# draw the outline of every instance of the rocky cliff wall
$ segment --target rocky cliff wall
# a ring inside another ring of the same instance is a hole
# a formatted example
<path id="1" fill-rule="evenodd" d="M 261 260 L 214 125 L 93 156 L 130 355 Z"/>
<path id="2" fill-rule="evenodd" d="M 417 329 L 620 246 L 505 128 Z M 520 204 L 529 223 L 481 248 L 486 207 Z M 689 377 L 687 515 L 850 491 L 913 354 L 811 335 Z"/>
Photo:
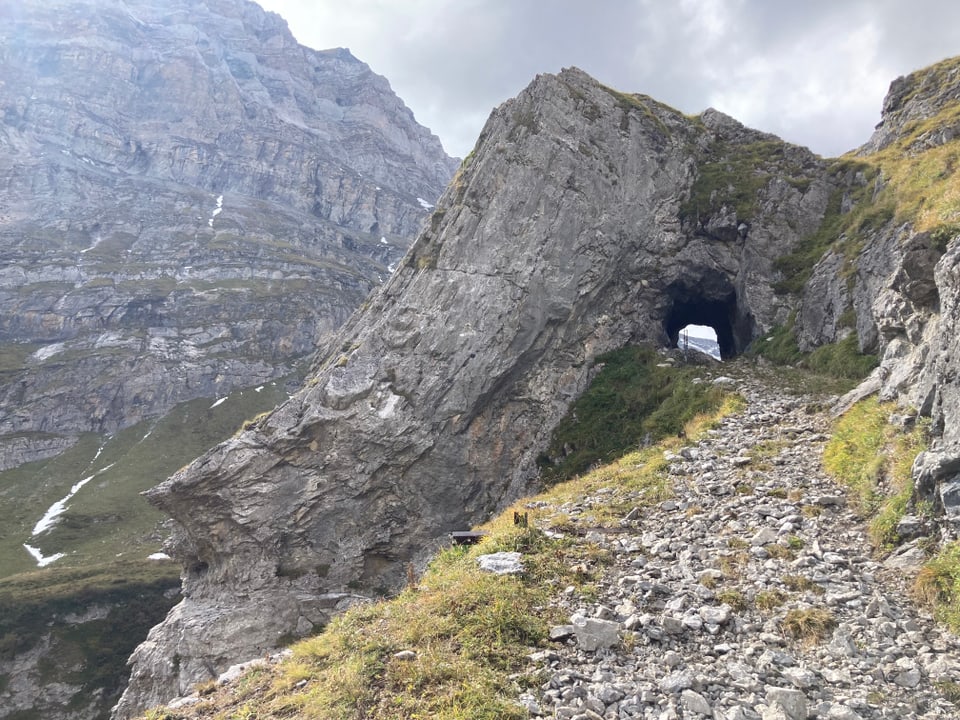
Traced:
<path id="1" fill-rule="evenodd" d="M 960 159 L 960 59 L 952 58 L 894 81 L 883 107 L 883 118 L 871 140 L 848 158 L 837 191 L 846 197 L 838 206 L 844 231 L 818 265 L 805 289 L 798 314 L 798 338 L 802 348 L 810 348 L 856 333 L 861 348 L 880 355 L 880 366 L 861 391 L 878 390 L 885 399 L 898 399 L 912 415 L 933 416 L 932 449 L 918 458 L 914 472 L 918 500 L 928 501 L 947 518 L 955 531 L 960 515 L 960 403 L 956 390 L 960 353 L 956 340 L 958 309 L 958 248 L 960 244 L 960 205 L 957 201 L 956 165 Z"/>
<path id="2" fill-rule="evenodd" d="M 547 445 L 552 427 L 592 377 L 595 356 L 633 340 L 665 345 L 689 321 L 716 325 L 723 353 L 732 355 L 791 314 L 793 299 L 773 292 L 780 275 L 773 262 L 820 226 L 833 186 L 818 157 L 710 111 L 691 119 L 644 97 L 612 92 L 576 69 L 538 77 L 520 96 L 497 109 L 399 270 L 347 324 L 320 357 L 307 387 L 253 426 L 210 452 L 151 492 L 150 500 L 177 521 L 171 550 L 184 565 L 184 599 L 134 654 L 131 683 L 115 714 L 119 718 L 171 697 L 237 660 L 261 654 L 292 634 L 308 633 L 354 597 L 395 590 L 405 576 L 405 565 L 428 557 L 448 531 L 466 528 L 534 486 L 537 456 Z"/>
<path id="3" fill-rule="evenodd" d="M 194 397 L 221 397 L 231 390 L 289 374 L 293 361 L 313 352 L 317 339 L 337 328 L 402 255 L 457 165 L 380 78 L 345 50 L 313 51 L 297 44 L 280 18 L 247 1 L 56 0 L 6 7 L 0 41 L 0 291 L 0 467 L 10 467 L 60 451 L 84 431 L 109 434 Z"/>

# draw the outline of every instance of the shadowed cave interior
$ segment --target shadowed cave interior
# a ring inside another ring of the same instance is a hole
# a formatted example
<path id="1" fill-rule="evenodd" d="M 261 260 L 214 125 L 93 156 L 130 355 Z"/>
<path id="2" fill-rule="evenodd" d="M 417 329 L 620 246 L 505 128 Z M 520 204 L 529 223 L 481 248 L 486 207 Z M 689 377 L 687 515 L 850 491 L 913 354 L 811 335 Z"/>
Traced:
<path id="1" fill-rule="evenodd" d="M 715 275 L 692 285 L 674 285 L 667 290 L 670 303 L 664 322 L 664 329 L 669 339 L 670 347 L 676 347 L 681 332 L 688 324 L 712 327 L 716 333 L 721 359 L 728 360 L 742 353 L 753 339 L 753 324 L 751 314 L 738 306 L 736 290 L 724 276 Z"/>

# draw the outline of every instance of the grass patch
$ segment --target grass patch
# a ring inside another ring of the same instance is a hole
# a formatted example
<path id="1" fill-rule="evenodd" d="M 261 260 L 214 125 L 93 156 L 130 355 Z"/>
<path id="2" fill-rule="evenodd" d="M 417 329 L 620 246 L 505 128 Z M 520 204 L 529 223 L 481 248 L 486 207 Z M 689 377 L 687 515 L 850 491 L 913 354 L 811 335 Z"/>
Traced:
<path id="1" fill-rule="evenodd" d="M 718 562 L 720 571 L 726 579 L 731 580 L 739 579 L 742 575 L 744 570 L 749 563 L 750 557 L 746 551 L 737 551 L 732 553 L 721 555 Z"/>
<path id="2" fill-rule="evenodd" d="M 960 683 L 947 680 L 933 681 L 934 686 L 943 697 L 949 701 L 957 705 L 960 705 Z"/>
<path id="3" fill-rule="evenodd" d="M 809 607 L 789 610 L 781 624 L 781 628 L 786 635 L 803 643 L 811 645 L 821 641 L 828 636 L 836 625 L 836 620 L 832 611 L 822 608 Z"/>
<path id="4" fill-rule="evenodd" d="M 590 496 L 601 496 L 602 500 L 587 508 L 587 512 L 577 520 L 593 526 L 619 526 L 624 516 L 636 508 L 649 507 L 673 496 L 672 482 L 668 473 L 669 464 L 664 457 L 664 450 L 676 450 L 684 443 L 694 442 L 718 423 L 720 419 L 739 410 L 743 405 L 743 399 L 736 395 L 728 394 L 719 408 L 696 416 L 683 425 L 683 439 L 674 435 L 664 439 L 657 445 L 628 453 L 614 461 L 571 479 L 551 486 L 538 497 L 558 506 L 576 502 L 584 506 L 583 498 Z M 561 514 L 550 521 L 556 530 L 568 531 L 573 525 L 572 519 Z"/>
<path id="5" fill-rule="evenodd" d="M 734 611 L 741 612 L 747 608 L 748 604 L 745 596 L 740 591 L 733 589 L 725 589 L 716 593 L 716 600 L 722 604 L 726 604 L 731 607 Z"/>
<path id="6" fill-rule="evenodd" d="M 864 378 L 880 363 L 877 355 L 860 353 L 856 334 L 852 333 L 840 341 L 816 348 L 803 359 L 801 364 L 814 373 L 853 380 L 859 380 Z"/>
<path id="7" fill-rule="evenodd" d="M 918 599 L 933 610 L 937 619 L 944 623 L 955 633 L 960 633 L 960 542 L 954 542 L 946 545 L 922 567 L 913 583 L 913 590 Z"/>
<path id="8" fill-rule="evenodd" d="M 913 491 L 911 468 L 916 455 L 927 447 L 929 441 L 926 422 L 919 422 L 909 431 L 889 424 L 888 417 L 897 409 L 894 403 L 881 403 L 875 396 L 856 404 L 836 422 L 831 439 L 824 450 L 823 462 L 826 470 L 851 490 L 855 508 L 862 517 L 872 517 L 868 531 L 872 544 L 878 548 L 889 548 L 897 543 L 896 526 L 911 505 Z"/>
<path id="9" fill-rule="evenodd" d="M 768 590 L 757 593 L 755 600 L 755 604 L 758 609 L 762 611 L 770 612 L 781 606 L 785 602 L 787 598 L 785 594 L 778 590 Z"/>
<path id="10" fill-rule="evenodd" d="M 649 445 L 666 437 L 677 435 L 693 417 L 719 409 L 728 393 L 708 383 L 693 384 L 692 380 L 702 373 L 702 369 L 687 367 L 658 367 L 663 357 L 649 347 L 628 346 L 599 357 L 596 361 L 601 367 L 590 386 L 571 407 L 567 415 L 555 428 L 549 447 L 538 459 L 541 476 L 546 483 L 554 483 L 584 472 L 597 463 L 609 461 L 638 446 Z"/>
<path id="11" fill-rule="evenodd" d="M 801 575 L 787 575 L 782 578 L 784 586 L 789 590 L 795 592 L 805 592 L 810 591 L 820 595 L 825 593 L 823 587 L 819 585 L 809 578 Z"/>
<path id="12" fill-rule="evenodd" d="M 795 558 L 795 552 L 790 548 L 774 543 L 764 546 L 764 549 L 771 558 L 783 560 L 791 560 Z"/>
<path id="13" fill-rule="evenodd" d="M 322 634 L 293 646 L 293 658 L 211 699 L 220 717 L 293 717 L 320 717 L 335 720 L 427 717 L 445 719 L 490 718 L 525 718 L 528 714 L 514 702 L 520 687 L 517 673 L 525 668 L 530 648 L 547 643 L 547 632 L 556 612 L 545 608 L 552 588 L 580 581 L 572 569 L 581 560 L 579 547 L 569 540 L 549 538 L 536 529 L 513 526 L 511 509 L 484 528 L 489 534 L 477 547 L 444 549 L 433 561 L 415 587 L 409 587 L 394 599 L 354 608 L 335 619 Z M 497 576 L 478 570 L 477 555 L 499 551 L 522 551 L 525 571 L 521 576 Z"/>
<path id="14" fill-rule="evenodd" d="M 819 347 L 809 353 L 800 352 L 796 339 L 795 314 L 792 314 L 787 323 L 772 330 L 766 337 L 758 338 L 751 346 L 747 354 L 754 357 L 762 357 L 776 365 L 800 368 L 816 375 L 848 381 L 859 381 L 866 377 L 879 363 L 877 355 L 860 353 L 856 334 L 852 333 L 840 341 Z M 841 383 L 837 389 L 845 389 L 850 383 Z"/>
<path id="15" fill-rule="evenodd" d="M 25 369 L 27 365 L 28 358 L 43 345 L 32 343 L 4 343 L 0 345 L 0 373 L 9 373 Z"/>

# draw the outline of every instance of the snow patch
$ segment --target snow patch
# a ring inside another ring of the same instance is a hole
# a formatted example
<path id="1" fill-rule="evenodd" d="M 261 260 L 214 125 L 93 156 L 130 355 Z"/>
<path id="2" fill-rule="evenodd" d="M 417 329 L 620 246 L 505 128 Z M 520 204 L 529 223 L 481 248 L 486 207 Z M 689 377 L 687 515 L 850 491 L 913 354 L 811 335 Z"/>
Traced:
<path id="1" fill-rule="evenodd" d="M 214 219 L 222 212 L 223 208 L 223 195 L 219 195 L 216 201 L 216 207 L 212 211 L 211 216 L 208 221 L 208 226 L 213 228 Z"/>
<path id="2" fill-rule="evenodd" d="M 53 527 L 59 518 L 67 510 L 67 504 L 89 481 L 113 467 L 116 463 L 112 463 L 79 481 L 72 486 L 70 491 L 65 497 L 51 505 L 42 518 L 37 522 L 32 531 L 31 537 L 35 537 Z"/>
<path id="3" fill-rule="evenodd" d="M 255 392 L 259 393 L 263 391 L 264 390 L 264 386 L 262 385 L 255 388 L 254 389 Z"/>
<path id="4" fill-rule="evenodd" d="M 31 357 L 34 361 L 42 362 L 59 353 L 65 349 L 65 343 L 53 343 L 39 349 L 32 354 Z"/>
<path id="5" fill-rule="evenodd" d="M 69 493 L 65 497 L 51 505 L 42 518 L 37 522 L 32 531 L 31 537 L 34 537 L 50 529 L 67 509 L 66 505 L 84 485 L 94 478 L 93 474 L 75 483 L 72 487 Z"/>
<path id="6" fill-rule="evenodd" d="M 98 234 L 91 245 L 88 247 L 80 250 L 80 253 L 83 254 L 88 252 L 94 249 L 99 245 L 102 240 L 101 236 Z"/>
<path id="7" fill-rule="evenodd" d="M 49 556 L 44 556 L 42 552 L 39 549 L 28 544 L 22 545 L 37 562 L 37 567 L 44 567 L 65 556 L 65 553 L 59 553 Z"/>
<path id="8" fill-rule="evenodd" d="M 391 273 L 395 272 L 397 268 L 397 263 L 393 263 L 389 265 L 387 269 Z"/>
<path id="9" fill-rule="evenodd" d="M 157 552 L 149 555 L 146 559 L 153 560 L 168 560 L 172 558 L 168 554 L 161 552 Z"/>
<path id="10" fill-rule="evenodd" d="M 227 399 L 227 397 L 223 397 L 223 398 L 218 399 L 210 406 L 210 410 L 211 409 L 215 408 L 224 403 Z"/>
<path id="11" fill-rule="evenodd" d="M 422 198 L 418 197 L 417 201 L 421 206 L 424 210 L 430 210 L 434 208 L 434 205 L 430 203 Z"/>
<path id="12" fill-rule="evenodd" d="M 380 239 L 380 243 L 385 245 L 389 244 L 385 236 L 382 236 Z"/>

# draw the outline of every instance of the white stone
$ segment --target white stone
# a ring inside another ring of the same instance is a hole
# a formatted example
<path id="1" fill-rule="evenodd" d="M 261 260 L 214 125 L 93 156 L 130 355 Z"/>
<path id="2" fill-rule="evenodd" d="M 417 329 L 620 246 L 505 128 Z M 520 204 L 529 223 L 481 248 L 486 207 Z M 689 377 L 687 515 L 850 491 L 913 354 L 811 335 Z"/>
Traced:
<path id="1" fill-rule="evenodd" d="M 499 575 L 506 574 L 515 574 L 522 573 L 524 569 L 521 560 L 521 553 L 517 552 L 499 552 L 497 553 L 482 555 L 477 557 L 477 562 L 481 570 Z"/>
<path id="2" fill-rule="evenodd" d="M 771 708 L 778 706 L 782 709 L 786 716 L 790 720 L 807 720 L 808 713 L 806 697 L 802 691 L 769 686 L 766 689 L 766 699 Z"/>
<path id="3" fill-rule="evenodd" d="M 619 643 L 620 624 L 614 621 L 605 620 L 594 618 L 587 618 L 581 623 L 574 623 L 574 630 L 580 649 L 590 652 L 603 648 L 613 647 Z"/>

